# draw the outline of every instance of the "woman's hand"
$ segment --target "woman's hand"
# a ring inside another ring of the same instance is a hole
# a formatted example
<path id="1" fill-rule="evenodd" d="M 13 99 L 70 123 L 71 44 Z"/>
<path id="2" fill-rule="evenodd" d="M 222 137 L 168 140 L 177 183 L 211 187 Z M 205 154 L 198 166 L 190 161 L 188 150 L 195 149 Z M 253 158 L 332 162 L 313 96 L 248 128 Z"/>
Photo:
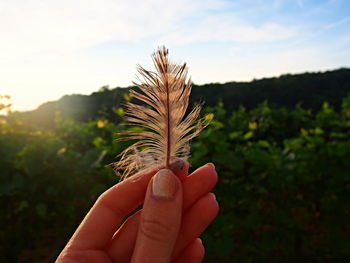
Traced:
<path id="1" fill-rule="evenodd" d="M 218 211 L 218 206 L 214 194 L 209 193 L 217 181 L 217 175 L 213 164 L 204 165 L 188 176 L 188 164 L 184 163 L 178 170 L 174 170 L 175 176 L 171 170 L 165 169 L 149 171 L 142 171 L 112 187 L 100 196 L 57 259 L 56 263 L 85 262 L 96 262 L 139 263 L 143 262 L 162 263 L 169 262 L 194 263 L 201 262 L 204 256 L 204 247 L 198 237 L 216 216 Z M 127 218 L 143 201 L 144 205 L 142 209 Z M 126 219 L 122 226 L 121 222 Z"/>

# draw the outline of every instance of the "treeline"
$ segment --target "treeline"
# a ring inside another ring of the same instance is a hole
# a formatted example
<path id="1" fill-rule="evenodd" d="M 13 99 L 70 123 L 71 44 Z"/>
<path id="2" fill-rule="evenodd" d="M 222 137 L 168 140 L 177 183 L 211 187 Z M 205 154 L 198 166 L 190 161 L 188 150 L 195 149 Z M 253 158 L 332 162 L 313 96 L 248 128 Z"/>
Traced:
<path id="1" fill-rule="evenodd" d="M 215 83 L 203 85 L 193 85 L 193 91 L 191 97 L 191 103 L 204 103 L 205 106 L 214 106 L 223 101 L 226 110 L 231 111 L 241 106 L 251 109 L 255 107 L 263 101 L 268 101 L 272 107 L 284 107 L 291 108 L 300 103 L 304 108 L 318 110 L 324 101 L 328 101 L 331 105 L 340 105 L 341 101 L 350 91 L 350 69 L 341 69 L 322 73 L 307 73 L 294 75 L 288 74 L 273 78 L 268 78 L 246 82 L 231 82 L 223 84 Z M 42 105 L 36 110 L 19 114 L 23 120 L 45 127 L 53 127 L 56 115 L 60 114 L 62 118 L 67 118 L 82 122 L 92 120 L 99 116 L 103 116 L 111 121 L 119 122 L 120 118 L 115 114 L 117 109 L 125 103 L 125 97 L 128 92 L 128 88 L 119 88 L 110 89 L 107 85 L 91 95 L 69 95 L 62 97 L 59 101 L 49 102 Z"/>

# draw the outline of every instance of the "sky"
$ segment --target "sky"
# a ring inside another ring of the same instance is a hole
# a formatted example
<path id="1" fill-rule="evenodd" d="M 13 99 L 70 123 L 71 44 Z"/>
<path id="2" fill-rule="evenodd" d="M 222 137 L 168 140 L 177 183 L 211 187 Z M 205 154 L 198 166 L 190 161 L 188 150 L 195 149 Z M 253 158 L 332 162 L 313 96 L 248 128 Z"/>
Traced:
<path id="1" fill-rule="evenodd" d="M 197 84 L 237 81 L 247 81 L 258 78 L 276 76 L 283 74 L 322 71 L 336 69 L 342 67 L 350 67 L 350 0 L 178 0 L 172 1 L 142 0 L 0 0 L 0 95 L 11 95 L 12 110 L 31 110 L 45 102 L 58 99 L 67 94 L 90 94 L 105 85 L 123 87 L 130 86 L 136 78 L 136 65 L 140 64 L 148 69 L 153 69 L 150 56 L 159 45 L 168 46 L 172 62 L 187 62 L 193 82 Z"/>

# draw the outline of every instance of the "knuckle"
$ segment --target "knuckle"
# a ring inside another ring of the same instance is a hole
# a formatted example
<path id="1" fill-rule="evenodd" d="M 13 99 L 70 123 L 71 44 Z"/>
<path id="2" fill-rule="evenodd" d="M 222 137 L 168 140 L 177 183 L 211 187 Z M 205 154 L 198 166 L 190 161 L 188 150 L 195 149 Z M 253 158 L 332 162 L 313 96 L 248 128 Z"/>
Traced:
<path id="1" fill-rule="evenodd" d="M 95 204 L 96 206 L 113 212 L 114 213 L 116 217 L 121 218 L 125 217 L 129 212 L 121 206 L 116 203 L 111 201 L 106 191 L 104 193 L 100 195 Z"/>
<path id="2" fill-rule="evenodd" d="M 140 226 L 140 230 L 142 234 L 150 239 L 155 241 L 162 242 L 168 241 L 172 231 L 171 227 L 166 225 L 162 222 L 156 219 L 144 218 L 142 218 L 141 221 Z"/>

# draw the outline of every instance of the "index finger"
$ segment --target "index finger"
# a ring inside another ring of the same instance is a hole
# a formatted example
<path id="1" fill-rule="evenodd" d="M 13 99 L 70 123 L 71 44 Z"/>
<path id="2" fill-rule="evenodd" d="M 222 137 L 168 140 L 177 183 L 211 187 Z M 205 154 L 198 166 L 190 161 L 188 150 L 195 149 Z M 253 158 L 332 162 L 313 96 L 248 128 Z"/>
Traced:
<path id="1" fill-rule="evenodd" d="M 104 248 L 108 243 L 124 218 L 141 204 L 144 198 L 148 183 L 157 170 L 153 169 L 154 170 L 145 170 L 138 173 L 117 184 L 106 191 L 100 196 L 94 205 L 86 216 L 69 242 L 67 247 L 77 249 L 95 249 Z"/>

